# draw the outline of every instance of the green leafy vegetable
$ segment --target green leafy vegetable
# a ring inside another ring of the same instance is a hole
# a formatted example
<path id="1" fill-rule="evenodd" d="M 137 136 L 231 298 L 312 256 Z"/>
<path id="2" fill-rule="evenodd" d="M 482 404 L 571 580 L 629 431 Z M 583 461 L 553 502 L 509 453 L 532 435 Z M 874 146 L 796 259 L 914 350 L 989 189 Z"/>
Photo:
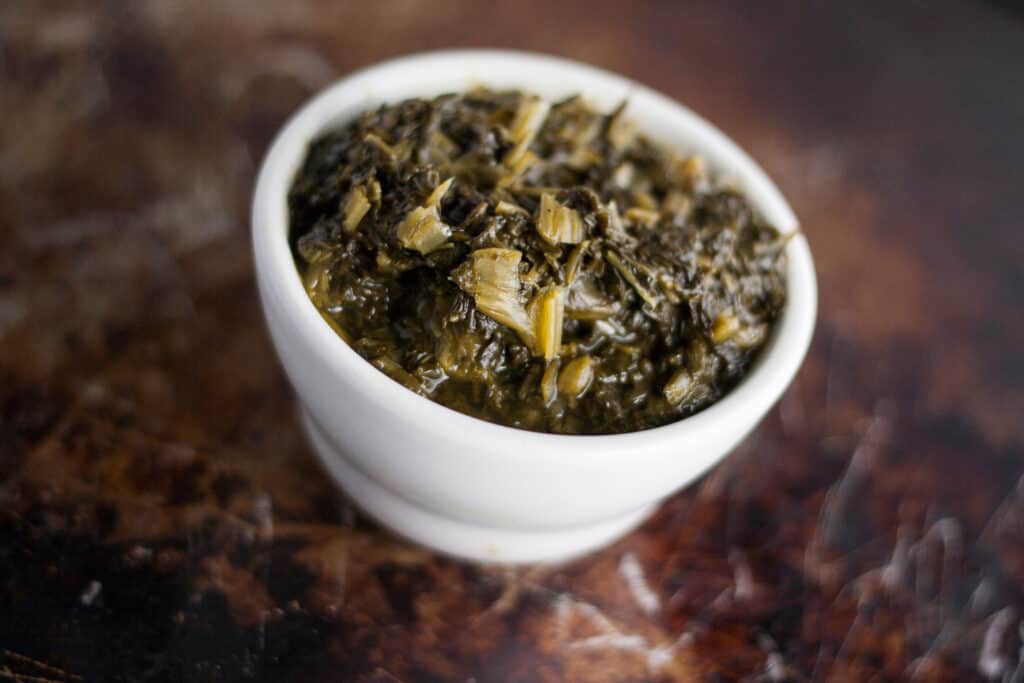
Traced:
<path id="1" fill-rule="evenodd" d="M 637 130 L 624 104 L 608 115 L 594 110 L 579 96 L 553 104 L 525 93 L 473 90 L 464 94 L 410 100 L 372 110 L 314 141 L 289 193 L 291 238 L 306 291 L 327 322 L 359 353 L 389 377 L 424 396 L 471 415 L 521 428 L 562 433 L 610 433 L 650 428 L 691 415 L 721 397 L 742 378 L 766 340 L 785 302 L 785 246 L 788 240 L 758 216 L 737 190 L 715 180 L 701 157 L 659 147 Z"/>

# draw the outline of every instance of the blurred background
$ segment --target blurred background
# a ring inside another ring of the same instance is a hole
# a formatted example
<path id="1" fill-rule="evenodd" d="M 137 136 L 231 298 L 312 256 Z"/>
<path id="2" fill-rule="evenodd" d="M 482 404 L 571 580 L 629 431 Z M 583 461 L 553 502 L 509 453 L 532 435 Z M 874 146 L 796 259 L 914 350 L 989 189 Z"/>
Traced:
<path id="1" fill-rule="evenodd" d="M 1024 578 L 1024 306 L 1024 21 L 1011 2 L 480 2 L 465 0 L 342 2 L 167 1 L 51 2 L 8 0 L 0 8 L 0 673 L 58 680 L 428 680 L 1024 680 L 1019 651 Z M 708 479 L 672 500 L 654 521 L 610 550 L 566 568 L 522 573 L 468 568 L 403 546 L 354 515 L 314 465 L 295 424 L 292 400 L 266 337 L 253 282 L 247 217 L 253 179 L 271 137 L 291 112 L 320 88 L 358 68 L 402 53 L 461 46 L 508 47 L 558 54 L 622 73 L 667 94 L 716 124 L 758 160 L 791 202 L 811 243 L 821 284 L 819 325 L 811 356 L 790 392 L 760 430 Z M 621 567 L 640 566 L 661 608 L 652 612 L 633 601 Z"/>

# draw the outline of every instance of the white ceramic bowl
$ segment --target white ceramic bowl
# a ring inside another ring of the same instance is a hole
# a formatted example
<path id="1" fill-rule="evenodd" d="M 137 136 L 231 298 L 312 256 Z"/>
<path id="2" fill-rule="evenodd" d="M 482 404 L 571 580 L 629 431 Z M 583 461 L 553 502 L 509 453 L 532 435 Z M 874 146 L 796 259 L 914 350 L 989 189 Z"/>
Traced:
<path id="1" fill-rule="evenodd" d="M 446 553 L 474 560 L 520 562 L 562 559 L 607 544 L 644 520 L 660 501 L 701 475 L 737 445 L 777 400 L 798 370 L 810 342 L 816 314 L 816 278 L 808 246 L 800 234 L 788 243 L 788 304 L 757 364 L 731 393 L 696 415 L 659 428 L 619 435 L 581 436 L 541 434 L 497 425 L 461 414 L 411 392 L 372 367 L 329 328 L 304 292 L 288 242 L 287 191 L 312 139 L 372 107 L 411 97 L 427 97 L 480 85 L 532 91 L 553 100 L 579 92 L 604 111 L 628 98 L 628 113 L 646 134 L 665 145 L 703 154 L 710 168 L 734 180 L 764 216 L 785 233 L 798 229 L 797 219 L 773 183 L 746 154 L 708 122 L 666 97 L 625 78 L 575 62 L 528 53 L 474 50 L 429 53 L 401 58 L 356 72 L 326 89 L 297 112 L 281 130 L 263 162 L 255 192 L 252 219 L 257 278 L 263 307 L 277 352 L 301 402 L 303 422 L 316 452 L 344 490 L 368 513 L 403 536 Z"/>

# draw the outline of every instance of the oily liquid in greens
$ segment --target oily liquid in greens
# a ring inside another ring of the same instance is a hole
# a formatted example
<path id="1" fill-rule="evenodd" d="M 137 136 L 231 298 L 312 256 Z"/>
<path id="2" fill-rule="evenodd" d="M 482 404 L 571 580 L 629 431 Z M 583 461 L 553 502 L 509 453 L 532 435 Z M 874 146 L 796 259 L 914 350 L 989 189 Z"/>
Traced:
<path id="1" fill-rule="evenodd" d="M 478 90 L 386 105 L 314 141 L 289 193 L 291 239 L 307 293 L 330 325 L 363 357 L 398 383 L 451 408 L 493 422 L 536 431 L 581 434 L 630 432 L 658 426 L 693 414 L 721 397 L 741 379 L 766 339 L 785 302 L 785 237 L 753 211 L 741 193 L 707 176 L 701 159 L 661 148 L 637 132 L 620 107 L 609 114 L 596 112 L 577 96 L 552 105 L 526 93 Z"/>

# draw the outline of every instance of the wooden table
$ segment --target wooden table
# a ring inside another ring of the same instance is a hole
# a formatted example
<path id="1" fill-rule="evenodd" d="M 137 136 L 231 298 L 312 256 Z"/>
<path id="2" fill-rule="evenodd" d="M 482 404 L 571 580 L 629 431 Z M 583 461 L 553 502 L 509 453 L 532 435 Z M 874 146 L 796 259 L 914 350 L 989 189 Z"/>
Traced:
<path id="1" fill-rule="evenodd" d="M 625 3 L 471 2 L 193 2 L 3 3 L 0 15 L 0 681 L 542 681 L 1023 680 L 1024 542 L 1024 25 L 1011 15 L 976 3 Z M 395 541 L 351 510 L 315 463 L 298 429 L 293 398 L 273 355 L 255 297 L 247 214 L 254 172 L 272 133 L 310 93 L 353 69 L 401 52 L 460 45 L 512 46 L 560 53 L 627 74 L 660 89 L 716 122 L 764 164 L 802 217 L 820 276 L 821 312 L 813 350 L 792 388 L 756 433 L 714 472 L 672 499 L 645 527 L 603 552 L 561 567 L 510 570 L 463 565 Z"/>

